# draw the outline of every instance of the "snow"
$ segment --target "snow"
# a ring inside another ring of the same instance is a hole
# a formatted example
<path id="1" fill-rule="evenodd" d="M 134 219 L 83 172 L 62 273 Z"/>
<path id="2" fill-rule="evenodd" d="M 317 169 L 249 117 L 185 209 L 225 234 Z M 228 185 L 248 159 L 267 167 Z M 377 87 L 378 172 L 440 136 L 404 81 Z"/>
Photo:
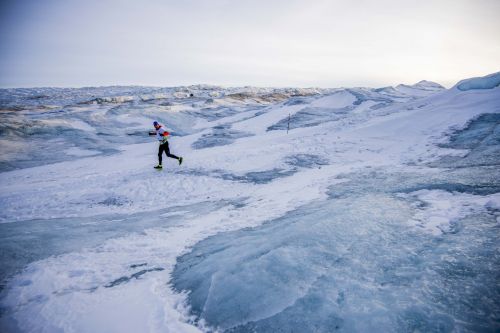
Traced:
<path id="1" fill-rule="evenodd" d="M 325 97 L 320 98 L 311 103 L 311 106 L 316 107 L 326 107 L 334 109 L 335 108 L 342 108 L 350 105 L 356 100 L 355 96 L 347 91 L 342 90 L 342 91 L 337 92 Z"/>
<path id="2" fill-rule="evenodd" d="M 488 208 L 500 206 L 500 193 L 482 196 L 453 192 L 451 193 L 440 190 L 436 191 L 422 190 L 410 194 L 426 204 L 422 210 L 416 214 L 410 222 L 422 229 L 435 235 L 439 235 L 444 232 L 451 232 L 454 222 L 458 221 L 469 215 L 487 211 Z"/>
<path id="3" fill-rule="evenodd" d="M 1 331 L 42 332 L 206 332 L 215 330 L 236 332 L 315 331 L 497 331 L 500 308 L 496 278 L 500 192 L 498 160 L 500 89 L 446 90 L 433 82 L 423 81 L 416 84 L 385 88 L 312 89 L 196 86 L 171 88 L 123 87 L 68 89 L 1 89 L 2 126 L 0 142 L 9 152 L 2 156 L 0 178 L 0 256 L 2 263 L 0 306 Z M 167 158 L 163 172 L 154 170 L 158 145 L 147 134 L 154 119 L 164 123 L 174 136 L 170 140 L 171 152 L 185 157 L 182 166 Z"/>
<path id="4" fill-rule="evenodd" d="M 426 96 L 433 93 L 445 88 L 433 82 L 425 81 L 420 82 L 413 85 L 405 85 L 403 84 L 396 86 L 395 90 L 402 93 L 410 95 L 419 96 Z"/>
<path id="5" fill-rule="evenodd" d="M 65 154 L 75 156 L 89 156 L 95 155 L 99 154 L 95 152 L 90 150 L 81 149 L 77 147 L 73 147 L 65 150 Z"/>

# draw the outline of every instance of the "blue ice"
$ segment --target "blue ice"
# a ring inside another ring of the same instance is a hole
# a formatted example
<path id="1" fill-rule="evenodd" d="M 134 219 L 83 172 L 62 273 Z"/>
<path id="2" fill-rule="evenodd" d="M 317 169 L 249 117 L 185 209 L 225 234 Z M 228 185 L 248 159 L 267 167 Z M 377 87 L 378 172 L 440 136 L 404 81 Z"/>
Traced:
<path id="1" fill-rule="evenodd" d="M 470 150 L 465 157 L 446 157 L 436 164 L 450 165 L 455 167 L 474 166 L 480 166 L 497 165 L 500 154 L 500 113 L 490 113 L 481 115 L 469 122 L 465 129 L 458 131 L 451 136 L 450 141 L 442 146 L 447 148 L 462 149 Z"/>
<path id="2" fill-rule="evenodd" d="M 217 235 L 199 243 L 191 253 L 180 258 L 174 273 L 174 286 L 180 290 L 188 290 L 193 313 L 212 327 L 226 332 L 354 332 L 450 332 L 456 329 L 494 331 L 500 317 L 500 290 L 496 286 L 500 254 L 496 245 L 500 240 L 494 216 L 486 214 L 461 221 L 453 233 L 438 238 L 412 231 L 403 223 L 411 216 L 412 210 L 410 203 L 385 194 L 368 194 L 355 198 L 337 199 L 304 207 L 260 227 Z"/>
<path id="3" fill-rule="evenodd" d="M 468 79 L 462 81 L 457 84 L 457 88 L 462 91 L 477 89 L 492 89 L 500 85 L 500 71 L 486 76 Z"/>
<path id="4" fill-rule="evenodd" d="M 244 203 L 237 201 L 207 201 L 189 205 L 165 208 L 154 212 L 130 214 L 121 214 L 40 220 L 20 221 L 0 224 L 0 261 L 2 265 L 0 272 L 0 281 L 4 282 L 5 278 L 11 276 L 31 262 L 43 259 L 47 257 L 80 250 L 85 247 L 92 247 L 100 245 L 107 239 L 121 237 L 131 233 L 141 232 L 147 228 L 170 227 L 177 225 L 188 219 L 203 215 L 227 205 L 241 207 Z M 114 205 L 121 205 L 119 198 L 111 197 L 103 201 L 95 204 Z M 162 214 L 169 214 L 169 218 L 163 218 Z M 183 214 L 173 214 L 178 211 Z"/>

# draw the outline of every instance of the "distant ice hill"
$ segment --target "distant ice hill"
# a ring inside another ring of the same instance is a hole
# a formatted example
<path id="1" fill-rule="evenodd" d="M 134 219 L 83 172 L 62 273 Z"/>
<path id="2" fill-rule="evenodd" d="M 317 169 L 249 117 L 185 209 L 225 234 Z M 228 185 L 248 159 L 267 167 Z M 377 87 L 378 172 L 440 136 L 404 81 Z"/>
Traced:
<path id="1" fill-rule="evenodd" d="M 0 332 L 185 332 L 264 333 L 287 332 L 500 332 L 500 72 L 483 77 L 466 79 L 449 89 L 428 81 L 394 87 L 315 89 L 196 86 L 170 88 L 128 87 L 9 89 L 0 90 Z M 147 134 L 156 119 L 173 134 L 169 140 L 171 152 L 184 157 L 183 165 L 164 156 L 163 171 L 156 171 L 158 142 Z"/>

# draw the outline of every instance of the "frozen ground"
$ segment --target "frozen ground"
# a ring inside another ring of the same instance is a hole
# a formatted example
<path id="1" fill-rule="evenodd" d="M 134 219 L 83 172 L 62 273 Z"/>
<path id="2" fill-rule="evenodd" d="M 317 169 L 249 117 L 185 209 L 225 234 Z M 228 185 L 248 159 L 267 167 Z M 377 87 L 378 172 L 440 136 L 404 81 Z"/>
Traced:
<path id="1" fill-rule="evenodd" d="M 500 73 L 464 81 L 447 90 L 429 81 L 376 89 L 275 89 L 198 86 L 165 89 L 141 87 L 62 89 L 0 89 L 0 147 L 2 151 L 0 168 L 0 254 L 1 262 L 0 327 L 2 332 L 262 332 L 497 332 L 500 328 L 500 167 Z M 164 122 L 175 135 L 171 140 L 172 151 L 186 158 L 181 168 L 171 159 L 161 173 L 154 169 L 157 145 L 147 134 L 153 120 Z"/>

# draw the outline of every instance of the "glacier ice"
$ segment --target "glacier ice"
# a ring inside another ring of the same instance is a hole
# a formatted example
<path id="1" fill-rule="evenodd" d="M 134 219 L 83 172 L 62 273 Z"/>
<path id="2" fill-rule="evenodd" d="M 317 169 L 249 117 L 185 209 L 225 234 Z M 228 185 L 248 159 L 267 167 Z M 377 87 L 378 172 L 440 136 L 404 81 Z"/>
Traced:
<path id="1" fill-rule="evenodd" d="M 494 216 L 486 213 L 463 220 L 454 232 L 435 238 L 403 227 L 412 210 L 410 203 L 382 194 L 368 194 L 353 200 L 347 198 L 304 207 L 258 228 L 217 235 L 199 243 L 190 254 L 180 258 L 174 273 L 174 284 L 176 288 L 188 290 L 193 313 L 211 326 L 229 332 L 266 332 L 299 330 L 303 332 L 362 331 L 452 331 L 457 321 L 462 322 L 461 326 L 473 330 L 486 329 L 493 326 L 500 306 L 495 278 L 499 255 L 498 250 L 491 246 L 499 240 Z"/>
<path id="2" fill-rule="evenodd" d="M 311 89 L 197 86 L 165 88 L 135 87 L 0 89 L 0 223 L 0 331 L 85 332 L 161 331 L 166 332 L 410 332 L 499 331 L 500 297 L 498 289 L 500 200 L 498 89 L 445 90 L 438 84 L 421 80 L 418 84 L 379 88 Z M 182 166 L 168 160 L 162 173 L 152 169 L 158 144 L 146 135 L 155 119 L 173 131 L 172 148 L 186 157 Z M 491 77 L 461 81 L 462 87 L 490 87 Z"/>
<path id="3" fill-rule="evenodd" d="M 0 234 L 1 244 L 0 259 L 2 266 L 0 273 L 0 280 L 3 281 L 8 277 L 22 269 L 27 264 L 47 257 L 80 250 L 83 248 L 97 246 L 109 239 L 121 237 L 128 234 L 139 233 L 148 228 L 174 226 L 185 218 L 194 218 L 200 215 L 205 214 L 229 204 L 240 204 L 236 202 L 219 201 L 215 202 L 207 201 L 191 205 L 171 207 L 153 212 L 132 214 L 117 214 L 84 218 L 79 217 L 23 221 L 19 223 L 10 223 L 0 224 Z M 161 217 L 168 214 L 168 218 Z"/>
<path id="4" fill-rule="evenodd" d="M 453 222 L 452 227 L 436 238 L 408 227 L 406 223 L 417 210 L 426 208 L 424 203 L 383 190 L 390 175 L 385 174 L 372 182 L 375 187 L 366 187 L 361 179 L 374 179 L 370 176 L 353 179 L 350 183 L 333 186 L 331 192 L 345 192 L 343 196 L 332 195 L 333 200 L 305 206 L 256 228 L 218 234 L 197 244 L 190 253 L 179 258 L 174 274 L 174 286 L 180 290 L 187 290 L 192 312 L 207 325 L 228 332 L 265 332 L 286 331 L 317 332 L 348 331 L 409 331 L 420 330 L 430 332 L 454 331 L 459 326 L 468 330 L 487 330 L 495 325 L 500 308 L 496 278 L 500 255 L 494 244 L 498 243 L 498 210 L 485 210 Z M 407 174 L 390 181 L 396 188 L 402 178 L 412 178 Z"/>
<path id="5" fill-rule="evenodd" d="M 464 149 L 468 150 L 467 154 L 463 157 L 456 157 L 450 156 L 443 159 L 440 163 L 451 164 L 456 167 L 466 166 L 497 165 L 500 154 L 500 114 L 496 113 L 486 113 L 470 121 L 465 129 L 457 131 L 452 137 L 450 141 L 442 145 L 443 147 L 457 149 Z"/>

